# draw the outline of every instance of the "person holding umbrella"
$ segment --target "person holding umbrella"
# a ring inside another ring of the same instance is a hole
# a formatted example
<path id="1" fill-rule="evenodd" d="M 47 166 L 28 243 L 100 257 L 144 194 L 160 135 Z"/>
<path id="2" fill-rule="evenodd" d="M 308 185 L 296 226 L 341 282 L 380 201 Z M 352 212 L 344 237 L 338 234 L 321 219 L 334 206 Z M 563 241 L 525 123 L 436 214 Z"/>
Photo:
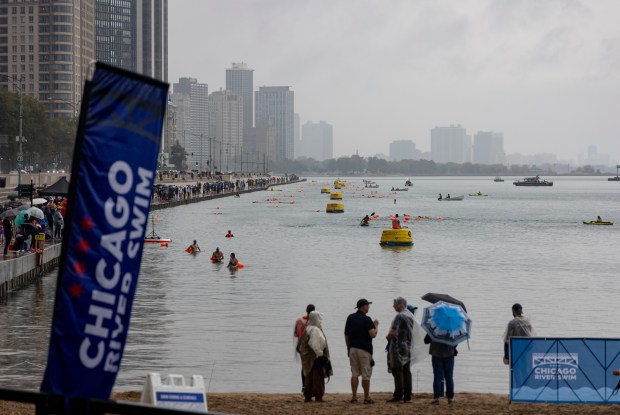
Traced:
<path id="1" fill-rule="evenodd" d="M 509 363 L 509 346 L 511 337 L 531 337 L 533 334 L 533 329 L 530 321 L 523 313 L 522 307 L 519 303 L 515 303 L 512 307 L 512 311 L 513 319 L 508 324 L 504 336 L 504 352 L 503 361 L 507 366 Z"/>
<path id="2" fill-rule="evenodd" d="M 439 404 L 439 398 L 444 396 L 444 383 L 445 385 L 445 393 L 448 399 L 448 403 L 451 404 L 454 402 L 454 382 L 453 378 L 455 357 L 458 353 L 456 346 L 449 345 L 444 343 L 433 341 L 427 333 L 424 339 L 424 344 L 430 344 L 429 353 L 432 357 L 432 363 L 434 379 L 433 382 L 433 398 L 430 404 Z"/>
<path id="3" fill-rule="evenodd" d="M 449 405 L 454 402 L 454 382 L 453 377 L 455 357 L 458 353 L 456 347 L 460 342 L 467 341 L 470 337 L 472 321 L 467 314 L 465 306 L 462 302 L 446 294 L 429 293 L 421 298 L 433 303 L 430 307 L 425 308 L 421 325 L 427 333 L 423 343 L 430 344 L 429 353 L 432 357 L 432 364 L 434 377 L 433 384 L 433 399 L 430 404 L 438 404 L 440 399 L 444 394 L 444 383 Z"/>

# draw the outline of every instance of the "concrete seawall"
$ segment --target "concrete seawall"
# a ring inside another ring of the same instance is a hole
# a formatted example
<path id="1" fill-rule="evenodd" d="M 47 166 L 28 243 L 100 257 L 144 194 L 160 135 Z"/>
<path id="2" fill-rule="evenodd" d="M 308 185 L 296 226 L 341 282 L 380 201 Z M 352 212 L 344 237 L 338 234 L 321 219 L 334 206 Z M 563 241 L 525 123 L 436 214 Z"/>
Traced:
<path id="1" fill-rule="evenodd" d="M 38 279 L 45 272 L 58 264 L 60 256 L 62 244 L 56 243 L 57 244 L 47 246 L 43 254 L 42 265 L 37 265 L 37 254 L 31 253 L 13 258 L 0 261 L 0 296 L 5 296 L 8 292 L 26 285 Z"/>
<path id="2" fill-rule="evenodd" d="M 300 180 L 290 181 L 283 183 L 278 183 L 272 184 L 262 187 L 258 187 L 237 191 L 228 191 L 210 195 L 191 198 L 158 203 L 152 203 L 150 209 L 151 211 L 158 210 L 180 206 L 192 203 L 196 203 L 220 198 L 233 196 L 236 194 L 240 195 L 260 191 L 265 191 L 272 187 L 283 185 L 292 184 L 306 181 L 306 179 L 302 179 Z"/>

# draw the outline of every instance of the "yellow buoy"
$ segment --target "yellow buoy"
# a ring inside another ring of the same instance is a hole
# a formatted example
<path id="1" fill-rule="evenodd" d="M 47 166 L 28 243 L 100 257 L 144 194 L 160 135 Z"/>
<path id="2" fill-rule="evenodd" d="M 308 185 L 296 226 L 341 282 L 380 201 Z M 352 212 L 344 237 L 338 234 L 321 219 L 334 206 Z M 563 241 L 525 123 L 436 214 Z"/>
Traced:
<path id="1" fill-rule="evenodd" d="M 381 236 L 380 245 L 393 246 L 412 246 L 413 244 L 412 234 L 410 229 L 384 229 Z"/>
<path id="2" fill-rule="evenodd" d="M 329 188 L 322 188 L 321 191 L 322 195 L 324 193 L 330 194 L 328 193 L 331 193 L 331 189 Z"/>
<path id="3" fill-rule="evenodd" d="M 342 193 L 340 192 L 334 192 L 330 194 L 330 200 L 342 200 Z"/>
<path id="4" fill-rule="evenodd" d="M 326 208 L 326 212 L 329 213 L 344 213 L 344 204 L 341 202 L 337 202 L 333 203 L 328 203 Z"/>

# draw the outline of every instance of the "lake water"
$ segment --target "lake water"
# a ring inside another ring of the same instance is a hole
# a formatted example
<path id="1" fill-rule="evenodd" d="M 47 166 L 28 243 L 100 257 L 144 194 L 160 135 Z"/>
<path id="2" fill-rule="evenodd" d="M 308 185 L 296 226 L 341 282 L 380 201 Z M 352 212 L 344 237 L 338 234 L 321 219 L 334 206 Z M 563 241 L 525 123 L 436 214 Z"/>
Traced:
<path id="1" fill-rule="evenodd" d="M 304 313 L 307 303 L 313 303 L 324 315 L 324 328 L 330 346 L 335 373 L 327 387 L 327 392 L 348 392 L 350 374 L 343 335 L 344 322 L 360 297 L 372 301 L 369 315 L 380 320 L 379 334 L 374 343 L 376 364 L 371 390 L 390 391 L 393 384 L 385 365 L 384 338 L 393 315 L 392 299 L 401 295 L 421 308 L 429 304 L 419 298 L 427 292 L 447 292 L 465 303 L 474 324 L 470 347 L 460 344 L 455 369 L 456 391 L 508 393 L 508 368 L 502 364 L 502 336 L 514 302 L 522 303 L 539 336 L 620 337 L 617 321 L 618 310 L 620 226 L 620 184 L 602 178 L 548 178 L 555 182 L 552 188 L 513 187 L 511 178 L 496 184 L 491 178 L 453 177 L 412 178 L 414 185 L 408 192 L 390 193 L 390 187 L 404 187 L 405 178 L 376 178 L 378 197 L 368 198 L 372 189 L 364 189 L 361 179 L 350 178 L 348 189 L 343 189 L 345 214 L 325 214 L 328 195 L 320 194 L 320 188 L 331 184 L 333 179 L 309 178 L 307 183 L 278 187 L 283 191 L 268 191 L 198 203 L 155 212 L 161 218 L 156 232 L 173 240 L 168 248 L 153 244 L 145 247 L 127 347 L 115 390 L 141 389 L 147 372 L 202 374 L 210 391 L 296 392 L 300 390 L 300 364 L 294 361 L 292 330 L 295 319 Z M 41 281 L 0 300 L 0 386 L 38 389 L 45 364 L 56 277 L 52 272 Z M 410 222 L 416 244 L 410 248 L 380 248 L 381 229 L 389 227 L 390 212 L 431 218 Z M 246 266 L 234 273 L 209 261 L 210 253 L 217 246 L 227 255 L 233 251 Z M 431 391 L 432 372 L 430 358 L 412 368 L 415 391 Z M 585 226 L 580 221 L 595 219 L 597 215 L 618 223 L 613 226 Z M 374 211 L 381 216 L 368 227 L 358 227 L 360 218 Z M 465 195 L 464 202 L 437 202 L 437 194 Z M 183 251 L 196 238 L 204 252 L 192 257 Z M 479 190 L 489 197 L 466 197 Z M 230 228 L 236 236 L 230 239 L 223 237 Z M 277 197 L 280 203 L 266 201 Z"/>

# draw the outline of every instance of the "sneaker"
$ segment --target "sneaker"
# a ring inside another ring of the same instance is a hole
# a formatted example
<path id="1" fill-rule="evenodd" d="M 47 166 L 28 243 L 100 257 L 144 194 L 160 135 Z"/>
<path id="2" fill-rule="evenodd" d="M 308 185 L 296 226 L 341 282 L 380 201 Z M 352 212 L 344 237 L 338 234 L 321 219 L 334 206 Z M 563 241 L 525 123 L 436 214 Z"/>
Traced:
<path id="1" fill-rule="evenodd" d="M 429 403 L 432 405 L 438 405 L 439 403 L 439 399 L 436 398 L 434 399 Z"/>
<path id="2" fill-rule="evenodd" d="M 448 404 L 453 404 L 455 401 L 453 398 L 452 399 L 448 399 Z"/>

